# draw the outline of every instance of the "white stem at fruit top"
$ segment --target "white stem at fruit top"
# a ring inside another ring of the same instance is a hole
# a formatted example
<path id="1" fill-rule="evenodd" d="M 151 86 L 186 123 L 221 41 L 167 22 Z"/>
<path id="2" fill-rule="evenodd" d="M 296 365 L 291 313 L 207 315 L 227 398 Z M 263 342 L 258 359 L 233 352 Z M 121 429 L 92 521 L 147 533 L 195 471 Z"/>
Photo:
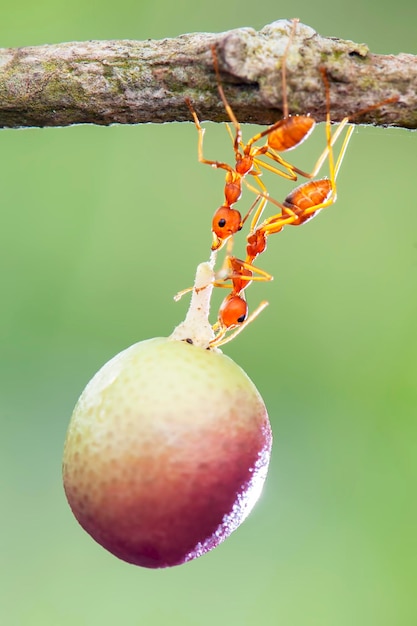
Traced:
<path id="1" fill-rule="evenodd" d="M 170 338 L 171 340 L 187 341 L 201 347 L 206 348 L 210 348 L 210 343 L 214 338 L 214 332 L 212 326 L 209 321 L 210 304 L 215 278 L 214 268 L 216 257 L 216 251 L 213 251 L 208 262 L 204 262 L 198 265 L 190 304 L 185 320 L 176 327 Z"/>

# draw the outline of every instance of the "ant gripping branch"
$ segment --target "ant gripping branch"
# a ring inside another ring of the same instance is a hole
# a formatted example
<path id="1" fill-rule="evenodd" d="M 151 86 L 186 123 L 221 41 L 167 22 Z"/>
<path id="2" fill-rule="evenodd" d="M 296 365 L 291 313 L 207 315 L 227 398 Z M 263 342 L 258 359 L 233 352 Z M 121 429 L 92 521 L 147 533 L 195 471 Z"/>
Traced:
<path id="1" fill-rule="evenodd" d="M 257 317 L 267 304 L 263 301 L 248 318 L 248 309 L 244 293 L 253 280 L 272 280 L 272 275 L 254 266 L 253 263 L 258 256 L 265 251 L 269 235 L 281 232 L 286 225 L 302 225 L 309 221 L 322 209 L 332 205 L 337 199 L 336 181 L 354 126 L 348 127 L 336 162 L 334 164 L 333 146 L 351 119 L 369 110 L 358 112 L 355 116 L 343 118 L 332 136 L 330 114 L 330 90 L 325 68 L 320 68 L 326 91 L 326 102 L 327 106 L 326 125 L 327 152 L 329 163 L 330 178 L 308 181 L 297 187 L 280 203 L 270 198 L 268 194 L 261 196 L 265 203 L 268 199 L 282 209 L 279 213 L 268 218 L 251 230 L 247 238 L 246 259 L 242 261 L 233 257 L 226 257 L 229 272 L 224 275 L 223 280 L 231 279 L 231 292 L 223 301 L 220 308 L 217 322 L 214 328 L 217 333 L 212 345 L 222 345 L 232 339 Z M 395 97 L 373 105 L 370 109 L 378 108 L 399 99 Z M 215 286 L 223 286 L 219 282 L 215 282 Z M 256 188 L 251 188 L 256 192 Z"/>
<path id="2" fill-rule="evenodd" d="M 235 156 L 235 167 L 223 162 L 206 160 L 203 155 L 203 140 L 204 132 L 191 102 L 187 101 L 198 131 L 198 157 L 201 162 L 226 171 L 225 202 L 215 213 L 212 223 L 213 241 L 212 250 L 217 250 L 242 228 L 249 216 L 253 213 L 247 243 L 245 261 L 227 254 L 225 267 L 214 282 L 214 286 L 231 288 L 231 292 L 223 301 L 220 307 L 217 322 L 212 326 L 216 336 L 210 343 L 211 347 L 223 345 L 232 339 L 254 320 L 268 304 L 264 301 L 248 317 L 248 307 L 245 296 L 246 290 L 253 280 L 272 280 L 272 276 L 253 265 L 255 258 L 265 251 L 269 235 L 280 232 L 286 225 L 301 225 L 309 221 L 322 209 L 334 204 L 336 200 L 336 179 L 351 137 L 354 127 L 347 124 L 360 114 L 398 100 L 395 96 L 341 120 L 333 134 L 331 129 L 330 106 L 330 88 L 325 68 L 320 68 L 326 95 L 326 146 L 310 173 L 304 172 L 283 159 L 280 153 L 300 145 L 309 135 L 315 124 L 310 116 L 289 116 L 286 87 L 286 57 L 295 32 L 297 20 L 293 20 L 293 27 L 282 60 L 283 118 L 273 125 L 253 137 L 244 145 L 242 138 L 241 128 L 227 100 L 221 83 L 216 50 L 212 48 L 213 59 L 219 94 L 235 131 L 234 135 L 228 125 L 227 129 L 232 139 Z M 295 188 L 281 203 L 271 197 L 260 179 L 262 168 L 290 180 L 297 180 L 299 175 L 310 180 Z M 244 218 L 234 206 L 241 196 L 243 183 L 257 196 Z M 268 201 L 281 210 L 259 224 L 260 218 Z M 329 162 L 329 178 L 313 180 L 326 160 Z M 346 132 L 335 164 L 333 147 L 346 128 Z M 257 188 L 245 179 L 248 174 L 254 176 Z M 266 145 L 254 146 L 256 142 L 266 136 Z M 274 162 L 274 166 L 260 158 L 265 156 Z"/>
<path id="3" fill-rule="evenodd" d="M 281 231 L 286 224 L 299 225 L 309 220 L 321 209 L 335 202 L 336 198 L 336 178 L 342 162 L 353 128 L 348 129 L 336 163 L 334 165 L 333 146 L 347 124 L 348 118 L 342 121 L 332 136 L 331 130 L 329 86 L 325 71 L 321 69 L 326 92 L 327 113 L 326 124 L 326 152 L 329 161 L 330 179 L 323 179 L 316 181 L 309 181 L 293 190 L 282 203 L 272 200 L 282 209 L 279 214 L 266 219 L 260 226 L 254 225 L 247 238 L 247 255 L 244 261 L 231 256 L 227 256 L 224 272 L 214 284 L 221 287 L 226 286 L 231 288 L 231 292 L 223 301 L 220 307 L 217 321 L 214 327 L 216 334 L 213 345 L 222 345 L 232 339 L 245 327 L 258 316 L 268 303 L 262 302 L 248 318 L 248 308 L 244 292 L 253 280 L 272 281 L 272 275 L 254 266 L 253 262 L 266 248 L 267 237 L 271 234 Z M 264 203 L 270 199 L 268 194 L 264 195 L 258 193 L 257 200 L 261 196 Z M 221 282 L 231 280 L 231 285 L 227 285 Z M 253 191 L 257 192 L 256 188 L 249 186 Z"/>

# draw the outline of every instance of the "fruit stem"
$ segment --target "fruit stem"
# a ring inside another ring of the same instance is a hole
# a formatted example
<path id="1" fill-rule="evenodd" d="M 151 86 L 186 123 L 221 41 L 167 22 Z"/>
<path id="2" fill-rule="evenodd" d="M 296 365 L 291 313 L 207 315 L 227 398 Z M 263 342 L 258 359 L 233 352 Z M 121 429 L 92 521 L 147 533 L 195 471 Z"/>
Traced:
<path id="1" fill-rule="evenodd" d="M 204 262 L 198 265 L 195 278 L 190 305 L 185 320 L 176 327 L 170 337 L 171 340 L 187 341 L 201 347 L 209 349 L 210 343 L 214 338 L 214 331 L 209 321 L 210 303 L 215 279 L 214 268 L 216 257 L 216 251 L 213 251 L 208 262 Z"/>

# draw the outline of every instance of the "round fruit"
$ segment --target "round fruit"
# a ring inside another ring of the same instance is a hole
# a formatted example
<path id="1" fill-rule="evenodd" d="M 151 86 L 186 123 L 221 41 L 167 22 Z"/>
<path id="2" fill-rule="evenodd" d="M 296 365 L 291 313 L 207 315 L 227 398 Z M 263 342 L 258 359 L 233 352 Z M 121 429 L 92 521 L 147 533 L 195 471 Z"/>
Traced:
<path id="1" fill-rule="evenodd" d="M 219 351 L 207 350 L 183 341 L 157 338 L 138 343 L 117 355 L 98 372 L 84 390 L 73 413 L 65 444 L 63 470 L 65 492 L 74 514 L 81 525 L 96 541 L 116 556 L 130 563 L 152 568 L 173 566 L 195 558 L 216 546 L 240 525 L 259 497 L 266 475 L 272 439 L 266 408 L 256 388 L 241 368 Z"/>

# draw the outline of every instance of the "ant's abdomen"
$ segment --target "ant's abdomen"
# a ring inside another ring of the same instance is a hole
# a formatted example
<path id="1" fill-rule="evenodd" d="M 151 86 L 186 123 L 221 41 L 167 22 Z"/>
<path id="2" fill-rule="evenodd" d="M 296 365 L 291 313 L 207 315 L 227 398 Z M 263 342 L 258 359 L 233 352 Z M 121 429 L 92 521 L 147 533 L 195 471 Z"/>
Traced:
<path id="1" fill-rule="evenodd" d="M 278 152 L 282 152 L 290 150 L 296 147 L 304 141 L 311 133 L 315 125 L 315 121 L 309 116 L 300 116 L 296 115 L 283 119 L 283 123 L 267 136 L 268 146 Z"/>

